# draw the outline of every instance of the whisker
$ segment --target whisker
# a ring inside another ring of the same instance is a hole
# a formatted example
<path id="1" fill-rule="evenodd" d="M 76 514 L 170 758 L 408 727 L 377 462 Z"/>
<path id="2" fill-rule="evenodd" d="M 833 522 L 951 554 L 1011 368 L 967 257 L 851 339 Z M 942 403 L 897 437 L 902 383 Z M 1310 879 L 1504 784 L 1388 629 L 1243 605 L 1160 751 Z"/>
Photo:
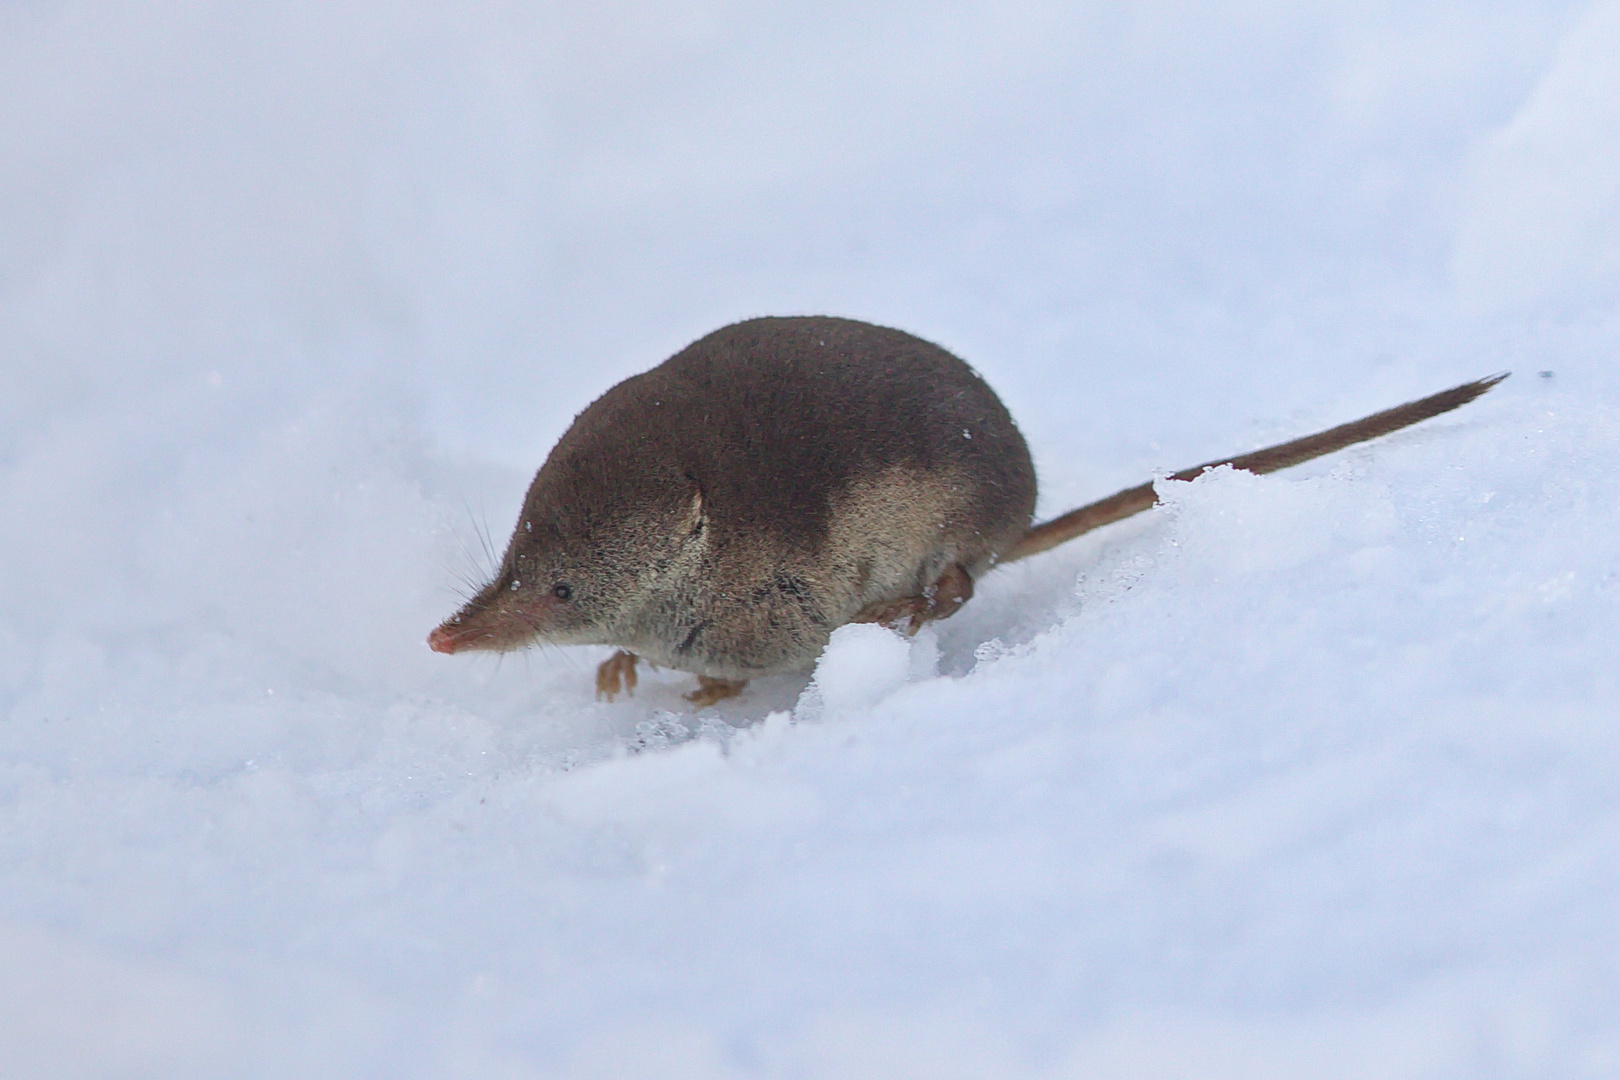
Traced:
<path id="1" fill-rule="evenodd" d="M 477 568 L 486 581 L 494 578 L 499 562 L 494 553 L 493 543 L 486 527 L 480 524 L 480 515 L 474 512 L 467 498 L 463 495 L 463 506 L 478 542 L 478 550 L 474 550 L 462 543 L 469 562 Z"/>

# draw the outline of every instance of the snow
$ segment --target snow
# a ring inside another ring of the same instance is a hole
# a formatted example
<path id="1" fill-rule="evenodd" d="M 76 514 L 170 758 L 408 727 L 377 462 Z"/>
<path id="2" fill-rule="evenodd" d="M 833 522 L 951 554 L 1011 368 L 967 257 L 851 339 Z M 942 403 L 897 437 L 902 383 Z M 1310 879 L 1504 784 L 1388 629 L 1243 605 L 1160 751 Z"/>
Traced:
<path id="1" fill-rule="evenodd" d="M 1119 5 L 368 4 L 44 3 L 0 10 L 0 1077 L 1606 1077 L 1620 1073 L 1620 373 L 1619 3 Z M 1515 376 L 1460 412 L 1291 471 L 1158 481 L 1159 508 L 987 577 L 962 613 L 909 639 L 870 625 L 841 629 L 812 677 L 763 680 L 712 710 L 689 706 L 690 676 L 651 671 L 629 701 L 594 701 L 595 648 L 444 658 L 422 642 L 503 543 L 530 475 L 576 411 L 604 389 L 722 323 L 760 313 L 837 313 L 904 327 L 960 352 L 1001 392 L 1036 452 L 1045 516 L 1196 462 L 1303 434 L 1505 368 Z"/>
<path id="2" fill-rule="evenodd" d="M 922 679 L 937 675 L 938 647 L 935 629 L 927 626 L 921 640 L 908 639 L 899 632 L 874 624 L 852 624 L 836 629 L 816 667 L 803 706 L 821 719 L 868 710 L 902 686 L 914 670 Z"/>

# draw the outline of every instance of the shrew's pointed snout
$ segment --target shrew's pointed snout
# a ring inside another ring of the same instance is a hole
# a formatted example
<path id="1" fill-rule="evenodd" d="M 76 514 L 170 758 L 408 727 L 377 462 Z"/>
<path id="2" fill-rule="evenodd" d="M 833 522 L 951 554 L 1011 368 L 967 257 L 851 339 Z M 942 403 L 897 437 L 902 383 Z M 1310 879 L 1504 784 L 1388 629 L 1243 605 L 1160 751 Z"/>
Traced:
<path id="1" fill-rule="evenodd" d="M 445 621 L 428 635 L 427 643 L 434 652 L 449 654 L 470 649 L 489 649 L 495 636 L 483 621 L 476 619 L 467 619 L 464 612 Z"/>
<path id="2" fill-rule="evenodd" d="M 427 645 L 435 652 L 446 654 L 474 651 L 504 652 L 524 648 L 536 640 L 540 616 L 533 613 L 533 604 L 526 608 L 519 607 L 499 597 L 494 604 L 483 598 L 476 598 L 459 612 L 444 621 L 427 636 Z"/>
<path id="3" fill-rule="evenodd" d="M 427 638 L 427 643 L 433 651 L 448 654 L 454 653 L 457 648 L 457 642 L 456 635 L 441 625 L 430 632 Z"/>

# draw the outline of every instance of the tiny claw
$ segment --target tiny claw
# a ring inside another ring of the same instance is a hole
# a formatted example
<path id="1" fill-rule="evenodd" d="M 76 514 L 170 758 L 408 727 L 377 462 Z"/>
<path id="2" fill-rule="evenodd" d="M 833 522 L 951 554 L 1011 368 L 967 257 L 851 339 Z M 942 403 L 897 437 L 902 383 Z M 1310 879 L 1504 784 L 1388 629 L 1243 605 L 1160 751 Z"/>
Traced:
<path id="1" fill-rule="evenodd" d="M 632 696 L 638 681 L 636 669 L 638 658 L 635 654 L 620 649 L 598 666 L 596 677 L 596 700 L 606 699 L 610 704 L 621 691 Z"/>
<path id="2" fill-rule="evenodd" d="M 713 705 L 720 701 L 739 695 L 747 685 L 747 680 L 730 680 L 714 678 L 699 675 L 699 689 L 684 695 L 685 699 L 701 708 Z"/>

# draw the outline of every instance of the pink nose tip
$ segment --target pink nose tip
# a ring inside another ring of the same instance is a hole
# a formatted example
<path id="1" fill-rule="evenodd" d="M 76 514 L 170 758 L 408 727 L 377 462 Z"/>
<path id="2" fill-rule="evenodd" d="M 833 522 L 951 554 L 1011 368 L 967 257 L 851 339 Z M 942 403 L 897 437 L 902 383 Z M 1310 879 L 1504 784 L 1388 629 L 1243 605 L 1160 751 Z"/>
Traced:
<path id="1" fill-rule="evenodd" d="M 433 651 L 448 654 L 453 653 L 456 649 L 454 637 L 442 627 L 435 628 L 428 636 L 427 643 Z"/>

